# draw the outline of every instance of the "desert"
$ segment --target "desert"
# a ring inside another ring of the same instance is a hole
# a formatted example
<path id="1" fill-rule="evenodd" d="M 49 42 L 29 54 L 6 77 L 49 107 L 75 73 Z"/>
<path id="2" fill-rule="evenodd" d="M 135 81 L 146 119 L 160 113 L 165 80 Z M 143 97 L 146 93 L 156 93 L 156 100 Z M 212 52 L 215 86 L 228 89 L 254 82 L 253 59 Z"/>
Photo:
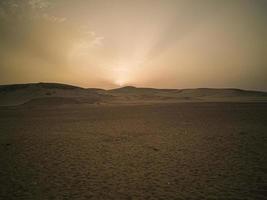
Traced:
<path id="1" fill-rule="evenodd" d="M 80 0 L 0 0 L 0 200 L 267 200 L 267 28 L 267 0 Z"/>
<path id="2" fill-rule="evenodd" d="M 2 105 L 0 109 L 0 159 L 0 181 L 2 185 L 0 191 L 0 199 L 265 199 L 267 193 L 266 170 L 267 159 L 266 155 L 267 107 L 265 93 L 258 93 L 250 92 L 234 97 L 234 101 L 217 102 L 194 100 L 183 97 L 183 101 L 163 98 L 154 102 L 150 95 L 154 95 L 155 89 L 148 89 L 134 92 L 128 87 L 125 95 L 125 88 L 118 91 L 86 90 L 88 94 L 84 95 L 83 89 L 59 85 L 64 89 L 59 89 L 58 84 L 42 84 L 20 86 L 14 90 L 3 86 L 0 94 L 8 98 L 15 97 L 14 102 L 21 102 L 17 105 Z M 34 90 L 37 94 L 31 93 L 34 98 L 26 100 L 17 98 L 16 93 L 23 93 L 24 98 L 29 90 Z M 205 94 L 211 95 L 222 98 L 225 91 L 215 94 L 206 90 Z M 190 90 L 188 97 L 195 93 L 198 98 L 205 96 L 198 91 Z M 234 92 L 226 92 L 227 100 L 232 96 Z M 164 91 L 164 95 L 169 92 L 176 93 L 172 91 Z M 238 103 L 236 99 L 243 99 Z M 248 101 L 243 100 L 248 96 Z M 126 98 L 130 103 L 125 102 Z"/>

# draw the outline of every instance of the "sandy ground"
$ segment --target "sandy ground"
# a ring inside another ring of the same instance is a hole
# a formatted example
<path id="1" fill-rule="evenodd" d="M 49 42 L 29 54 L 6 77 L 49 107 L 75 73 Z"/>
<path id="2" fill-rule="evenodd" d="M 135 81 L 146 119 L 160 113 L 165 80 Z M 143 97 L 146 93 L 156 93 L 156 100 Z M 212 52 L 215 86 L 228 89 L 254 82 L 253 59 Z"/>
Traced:
<path id="1" fill-rule="evenodd" d="M 267 199 L 267 103 L 179 103 L 175 104 L 108 106 L 72 106 L 47 108 L 43 107 L 30 108 L 21 106 L 0 108 L 0 199 L 6 200 L 19 199 L 71 199 L 163 199 L 238 199 L 242 200 L 257 199 Z"/>

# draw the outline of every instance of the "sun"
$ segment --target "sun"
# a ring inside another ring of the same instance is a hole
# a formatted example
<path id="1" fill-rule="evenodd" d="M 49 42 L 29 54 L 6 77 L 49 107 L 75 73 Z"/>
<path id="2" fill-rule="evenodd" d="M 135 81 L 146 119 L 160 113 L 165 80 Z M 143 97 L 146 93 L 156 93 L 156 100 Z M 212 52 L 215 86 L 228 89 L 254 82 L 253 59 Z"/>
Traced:
<path id="1" fill-rule="evenodd" d="M 131 72 L 129 68 L 130 67 L 126 67 L 128 66 L 124 64 L 125 65 L 116 65 L 116 67 L 112 68 L 112 73 L 113 79 L 114 84 L 115 84 L 120 87 L 125 86 L 129 81 L 131 73 L 129 72 Z"/>
<path id="2" fill-rule="evenodd" d="M 121 87 L 125 85 L 125 81 L 124 81 L 120 79 L 116 80 L 115 79 L 115 84 Z"/>

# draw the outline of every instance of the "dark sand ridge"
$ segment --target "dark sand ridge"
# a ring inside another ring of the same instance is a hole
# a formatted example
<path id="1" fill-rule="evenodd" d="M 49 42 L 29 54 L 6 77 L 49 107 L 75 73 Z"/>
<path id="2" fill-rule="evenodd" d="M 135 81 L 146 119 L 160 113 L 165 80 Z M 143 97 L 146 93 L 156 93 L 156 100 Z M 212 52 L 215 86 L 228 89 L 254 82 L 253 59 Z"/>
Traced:
<path id="1" fill-rule="evenodd" d="M 188 89 L 165 89 L 143 88 L 129 87 L 131 86 L 110 90 L 106 90 L 91 88 L 87 89 L 64 84 L 52 83 L 34 83 L 30 84 L 4 85 L 0 86 L 0 105 L 4 106 L 11 105 L 20 105 L 24 104 L 31 105 L 40 105 L 81 104 L 140 104 L 144 103 L 191 102 L 267 102 L 267 93 L 265 92 L 240 90 L 241 89 L 212 89 L 208 88 Z"/>

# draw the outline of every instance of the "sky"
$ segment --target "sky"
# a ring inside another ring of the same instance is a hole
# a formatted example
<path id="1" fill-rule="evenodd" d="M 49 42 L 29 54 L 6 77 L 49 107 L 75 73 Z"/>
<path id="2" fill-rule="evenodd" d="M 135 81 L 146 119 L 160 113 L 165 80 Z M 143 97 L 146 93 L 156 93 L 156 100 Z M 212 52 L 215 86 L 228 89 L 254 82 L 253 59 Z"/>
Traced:
<path id="1" fill-rule="evenodd" d="M 129 85 L 140 87 L 173 88 L 235 88 L 259 90 L 267 90 L 267 1 L 263 0 L 0 0 L 0 84 L 7 84 L 35 82 L 55 82 L 71 84 L 89 88 L 93 87 L 109 89 Z"/>

